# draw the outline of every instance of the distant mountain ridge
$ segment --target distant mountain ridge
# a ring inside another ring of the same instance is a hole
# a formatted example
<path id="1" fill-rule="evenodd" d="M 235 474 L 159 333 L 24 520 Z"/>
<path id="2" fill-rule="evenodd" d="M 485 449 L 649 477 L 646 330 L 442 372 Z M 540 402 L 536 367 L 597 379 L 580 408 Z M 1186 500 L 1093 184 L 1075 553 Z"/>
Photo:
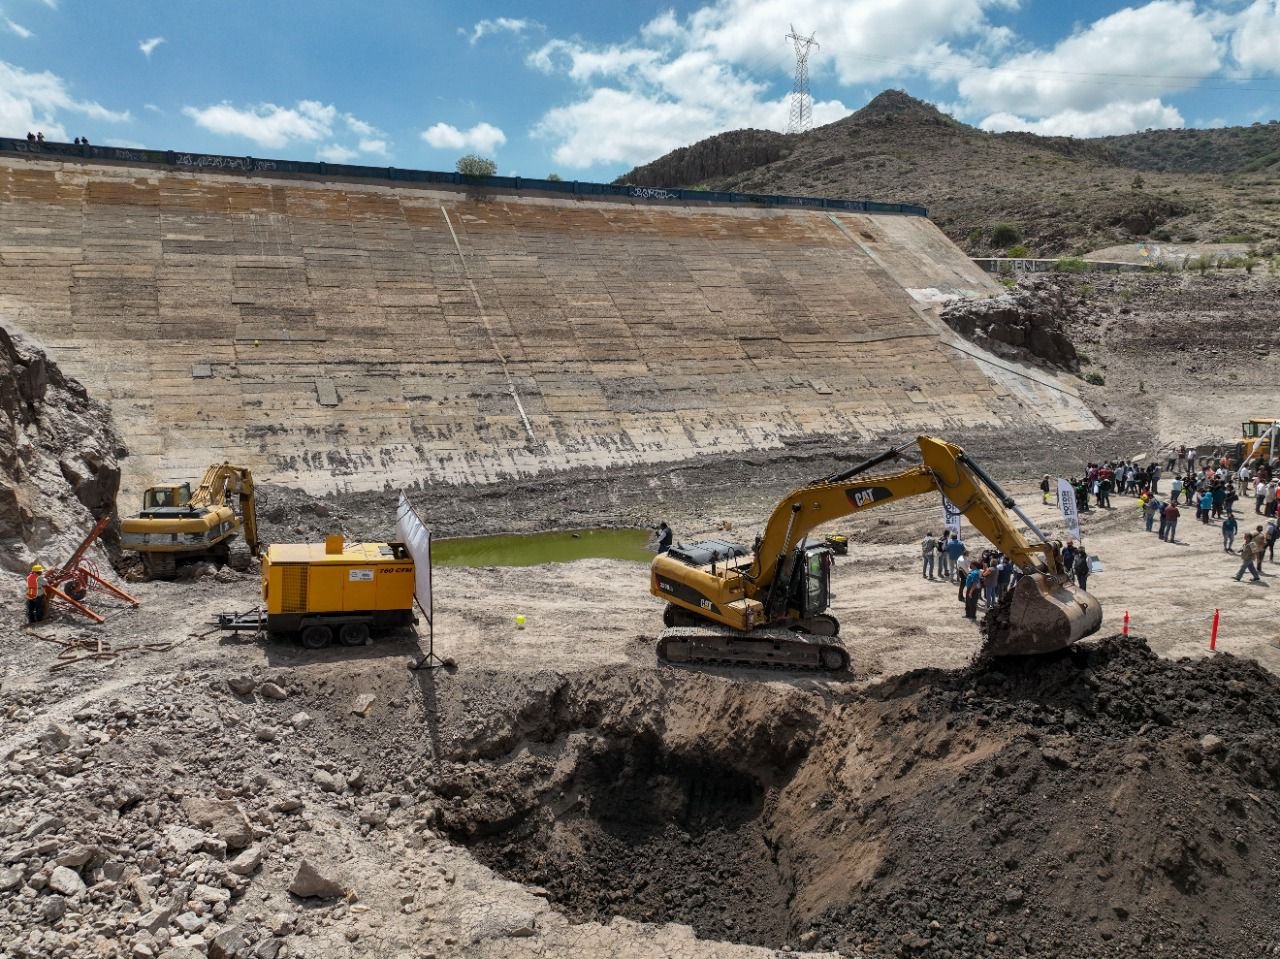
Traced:
<path id="1" fill-rule="evenodd" d="M 1029 133 L 993 134 L 974 128 L 903 92 L 889 89 L 846 118 L 797 136 L 761 130 L 733 130 L 678 149 L 619 178 L 618 182 L 657 187 L 688 187 L 922 203 L 947 234 L 972 253 L 990 253 L 1024 245 L 1033 254 L 1057 256 L 1128 242 L 1250 242 L 1264 252 L 1280 252 L 1280 122 L 1216 129 L 1158 130 L 1099 138 L 1044 137 Z"/>

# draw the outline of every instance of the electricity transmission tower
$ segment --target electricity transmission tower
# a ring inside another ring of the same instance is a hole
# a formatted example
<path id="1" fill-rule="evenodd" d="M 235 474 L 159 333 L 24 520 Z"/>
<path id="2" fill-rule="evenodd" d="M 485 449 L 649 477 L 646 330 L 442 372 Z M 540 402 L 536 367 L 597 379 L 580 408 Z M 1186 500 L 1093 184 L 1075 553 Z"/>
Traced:
<path id="1" fill-rule="evenodd" d="M 820 47 L 812 34 L 807 37 L 799 35 L 791 24 L 791 32 L 785 37 L 794 43 L 796 61 L 794 85 L 791 100 L 787 133 L 804 133 L 812 126 L 812 101 L 809 90 L 808 60 L 811 47 Z"/>

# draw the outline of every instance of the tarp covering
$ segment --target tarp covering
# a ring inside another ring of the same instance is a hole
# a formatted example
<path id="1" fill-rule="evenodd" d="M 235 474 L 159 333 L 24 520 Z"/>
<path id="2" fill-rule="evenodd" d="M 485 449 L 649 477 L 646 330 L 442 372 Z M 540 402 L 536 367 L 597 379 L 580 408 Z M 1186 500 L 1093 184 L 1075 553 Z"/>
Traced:
<path id="1" fill-rule="evenodd" d="M 396 529 L 397 540 L 405 545 L 415 562 L 415 595 L 421 608 L 430 618 L 432 605 L 431 532 L 423 523 L 405 496 L 401 494 L 397 510 Z"/>

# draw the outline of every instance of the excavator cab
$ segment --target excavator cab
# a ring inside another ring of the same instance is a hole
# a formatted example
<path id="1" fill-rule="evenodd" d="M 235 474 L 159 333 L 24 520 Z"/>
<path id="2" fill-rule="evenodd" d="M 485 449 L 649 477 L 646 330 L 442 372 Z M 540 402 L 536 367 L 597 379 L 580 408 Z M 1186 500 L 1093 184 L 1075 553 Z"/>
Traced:
<path id="1" fill-rule="evenodd" d="M 161 509 L 170 509 L 186 507 L 191 499 L 190 483 L 177 484 L 160 485 L 147 488 L 143 498 L 143 511 L 144 515 L 149 511 Z"/>
<path id="2" fill-rule="evenodd" d="M 833 552 L 828 546 L 803 544 L 795 550 L 785 601 L 786 618 L 802 621 L 811 619 L 825 613 L 829 606 L 831 598 L 830 581 L 833 564 Z"/>

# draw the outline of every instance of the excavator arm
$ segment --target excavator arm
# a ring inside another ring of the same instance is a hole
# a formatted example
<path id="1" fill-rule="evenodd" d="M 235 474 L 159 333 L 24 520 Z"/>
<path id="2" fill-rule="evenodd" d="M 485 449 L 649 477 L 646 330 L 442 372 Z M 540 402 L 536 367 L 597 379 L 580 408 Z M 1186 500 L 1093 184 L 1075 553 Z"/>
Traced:
<path id="1" fill-rule="evenodd" d="M 224 463 L 210 466 L 206 471 L 199 485 L 189 501 L 194 506 L 214 507 L 224 505 L 229 494 L 238 496 L 244 541 L 253 555 L 257 556 L 260 550 L 254 484 L 251 471 L 247 468 Z"/>
<path id="2" fill-rule="evenodd" d="M 794 546 L 821 524 L 914 496 L 940 492 L 999 550 L 1028 572 L 1038 570 L 1061 574 L 1059 557 L 1050 543 L 1031 544 L 1010 521 L 1005 508 L 1016 508 L 1013 502 L 958 446 L 927 435 L 916 439 L 924 463 L 898 472 L 855 480 L 851 477 L 889 458 L 899 456 L 906 447 L 898 448 L 835 477 L 795 490 L 775 507 L 756 550 L 756 560 L 748 577 L 759 584 L 771 583 Z"/>

